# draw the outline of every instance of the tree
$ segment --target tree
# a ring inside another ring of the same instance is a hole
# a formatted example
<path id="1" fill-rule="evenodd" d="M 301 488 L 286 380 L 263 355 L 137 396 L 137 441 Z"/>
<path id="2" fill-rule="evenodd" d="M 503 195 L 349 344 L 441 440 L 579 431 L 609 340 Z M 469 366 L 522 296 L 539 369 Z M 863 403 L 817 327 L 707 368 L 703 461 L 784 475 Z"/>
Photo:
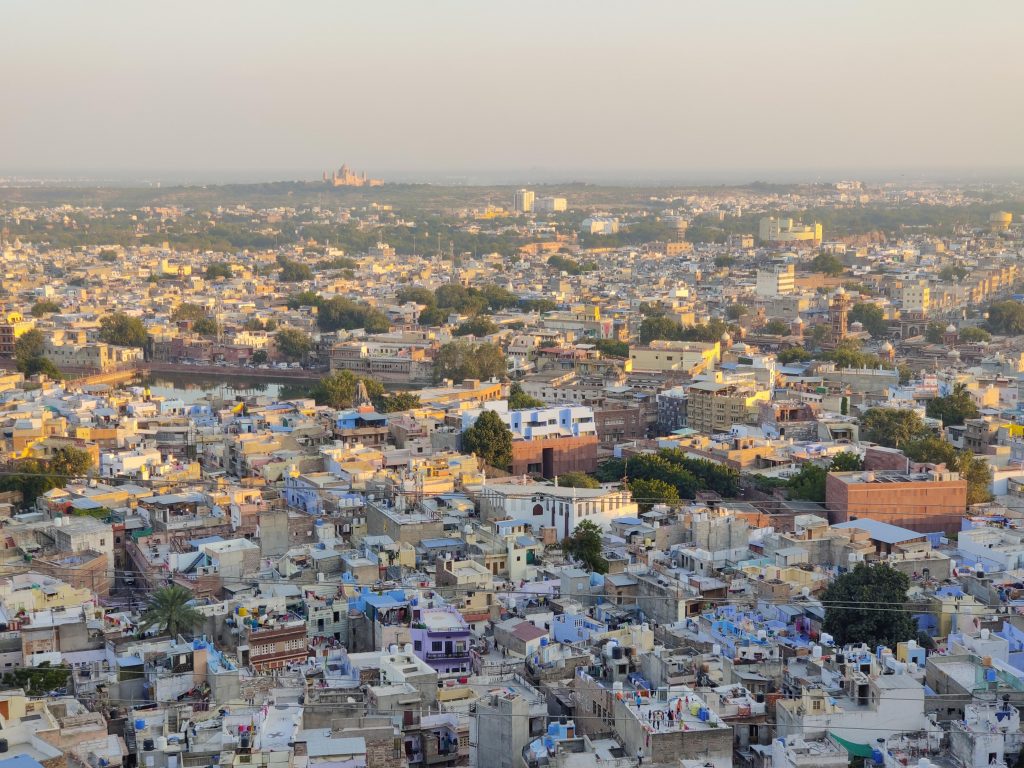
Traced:
<path id="1" fill-rule="evenodd" d="M 208 265 L 205 272 L 206 279 L 211 280 L 219 278 L 229 278 L 233 275 L 231 265 L 225 262 L 213 262 Z"/>
<path id="2" fill-rule="evenodd" d="M 60 312 L 61 308 L 60 304 L 51 300 L 40 300 L 33 305 L 30 310 L 31 315 L 38 318 L 48 314 Z"/>
<path id="3" fill-rule="evenodd" d="M 34 328 L 17 337 L 14 350 L 14 357 L 19 369 L 23 371 L 30 360 L 42 357 L 45 348 L 46 338 L 41 330 Z"/>
<path id="4" fill-rule="evenodd" d="M 967 483 L 967 506 L 991 501 L 993 497 L 990 491 L 990 487 L 992 480 L 992 472 L 988 463 L 983 459 L 974 455 L 971 451 L 966 450 L 959 453 L 956 462 L 956 469 Z"/>
<path id="5" fill-rule="evenodd" d="M 604 356 L 625 358 L 629 358 L 629 343 L 614 339 L 599 339 L 594 342 L 595 346 Z"/>
<path id="6" fill-rule="evenodd" d="M 490 410 L 484 410 L 477 418 L 474 424 L 462 433 L 462 447 L 465 452 L 477 455 L 488 464 L 498 469 L 505 470 L 512 464 L 512 433 L 502 420 L 499 414 Z"/>
<path id="7" fill-rule="evenodd" d="M 656 504 L 672 504 L 678 502 L 680 498 L 676 487 L 664 481 L 656 479 L 632 479 L 627 483 L 633 498 L 642 513 L 648 511 Z"/>
<path id="8" fill-rule="evenodd" d="M 38 374 L 42 374 L 52 380 L 58 381 L 64 378 L 63 374 L 55 364 L 49 359 L 45 357 L 36 357 L 28 360 L 24 367 L 20 369 L 24 375 L 30 377 Z"/>
<path id="9" fill-rule="evenodd" d="M 399 304 L 403 304 L 411 302 L 429 307 L 436 306 L 436 301 L 434 293 L 429 288 L 419 286 L 400 289 L 397 294 L 396 299 Z"/>
<path id="10" fill-rule="evenodd" d="M 208 317 L 206 308 L 194 303 L 185 302 L 176 307 L 171 316 L 172 322 L 188 322 L 193 324 Z"/>
<path id="11" fill-rule="evenodd" d="M 62 665 L 55 667 L 48 666 L 48 662 L 43 662 L 40 666 L 17 668 L 4 672 L 1 680 L 4 685 L 10 688 L 22 688 L 29 696 L 45 696 L 52 691 L 67 688 L 71 672 L 70 668 Z"/>
<path id="12" fill-rule="evenodd" d="M 772 319 L 765 326 L 764 330 L 765 334 L 782 336 L 789 335 L 790 330 L 789 326 L 785 321 L 778 319 Z"/>
<path id="13" fill-rule="evenodd" d="M 991 340 L 991 334 L 982 328 L 978 327 L 967 327 L 960 330 L 958 336 L 960 341 L 967 343 L 972 343 L 987 342 Z"/>
<path id="14" fill-rule="evenodd" d="M 420 407 L 421 403 L 420 396 L 412 392 L 398 392 L 381 396 L 375 403 L 375 407 L 378 412 L 383 413 L 401 412 Z"/>
<path id="15" fill-rule="evenodd" d="M 810 271 L 825 274 L 831 276 L 837 276 L 841 274 L 845 271 L 845 267 L 837 257 L 831 254 L 822 253 L 815 256 L 809 264 Z"/>
<path id="16" fill-rule="evenodd" d="M 196 333 L 201 335 L 212 336 L 217 334 L 218 330 L 218 325 L 216 319 L 209 317 L 203 317 L 193 323 L 192 330 Z"/>
<path id="17" fill-rule="evenodd" d="M 444 345 L 437 351 L 434 361 L 434 380 L 439 381 L 449 379 L 458 382 L 468 379 L 487 380 L 493 378 L 503 378 L 507 371 L 506 357 L 499 346 L 488 343 L 477 344 L 465 339 L 458 339 Z"/>
<path id="18" fill-rule="evenodd" d="M 259 365 L 267 363 L 269 356 L 266 350 L 262 349 L 256 349 L 250 357 L 250 363 L 254 365 Z"/>
<path id="19" fill-rule="evenodd" d="M 799 472 L 789 480 L 787 484 L 790 498 L 819 502 L 824 502 L 826 497 L 826 489 L 827 471 L 819 465 L 809 462 L 802 464 Z"/>
<path id="20" fill-rule="evenodd" d="M 98 259 L 101 261 L 108 263 L 112 263 L 117 261 L 119 257 L 117 251 L 108 249 L 104 249 L 99 252 Z"/>
<path id="21" fill-rule="evenodd" d="M 384 390 L 383 385 L 375 379 L 357 377 L 349 371 L 344 371 L 335 371 L 322 378 L 312 389 L 311 394 L 317 404 L 337 409 L 351 408 L 355 402 L 358 383 L 362 381 L 370 398 L 383 396 Z"/>
<path id="22" fill-rule="evenodd" d="M 958 382 L 948 396 L 934 398 L 929 401 L 926 407 L 927 416 L 931 418 L 940 419 L 945 427 L 963 425 L 965 419 L 977 418 L 981 413 L 963 382 Z"/>
<path id="23" fill-rule="evenodd" d="M 956 471 L 957 451 L 953 445 L 934 434 L 928 433 L 910 441 L 902 448 L 903 452 L 911 461 L 919 463 L 945 464 L 952 470 Z"/>
<path id="24" fill-rule="evenodd" d="M 864 464 L 863 459 L 857 454 L 849 451 L 845 451 L 833 456 L 830 467 L 830 471 L 840 472 L 855 471 L 862 471 Z"/>
<path id="25" fill-rule="evenodd" d="M 744 305 L 737 303 L 735 303 L 728 306 L 725 313 L 727 318 L 731 320 L 737 320 L 745 315 L 749 312 L 748 308 Z"/>
<path id="26" fill-rule="evenodd" d="M 276 333 L 274 337 L 275 346 L 278 352 L 290 360 L 299 361 L 304 360 L 313 347 L 313 340 L 307 333 L 295 328 L 283 328 Z"/>
<path id="27" fill-rule="evenodd" d="M 853 306 L 849 313 L 849 322 L 861 322 L 863 326 L 873 337 L 880 338 L 888 335 L 888 324 L 885 318 L 884 310 L 875 303 L 858 303 Z"/>
<path id="28" fill-rule="evenodd" d="M 460 324 L 452 333 L 456 336 L 467 336 L 482 337 L 491 335 L 498 332 L 499 328 L 490 318 L 483 316 L 478 316 Z"/>
<path id="29" fill-rule="evenodd" d="M 556 477 L 557 485 L 561 487 L 596 489 L 600 487 L 599 481 L 584 472 L 570 471 Z"/>
<path id="30" fill-rule="evenodd" d="M 790 347 L 779 352 L 776 357 L 778 361 L 783 364 L 787 364 L 795 362 L 805 362 L 813 359 L 813 355 L 805 349 L 801 347 Z"/>
<path id="31" fill-rule="evenodd" d="M 987 325 L 990 332 L 997 334 L 1014 336 L 1024 334 L 1024 304 L 1011 300 L 994 303 L 989 307 Z"/>
<path id="32" fill-rule="evenodd" d="M 916 412 L 889 408 L 871 408 L 862 417 L 862 439 L 889 447 L 902 448 L 913 441 L 931 434 Z"/>
<path id="33" fill-rule="evenodd" d="M 205 620 L 204 615 L 191 605 L 194 599 L 190 591 L 180 585 L 172 585 L 160 589 L 153 593 L 149 605 L 143 614 L 140 626 L 144 631 L 154 628 L 161 630 L 174 637 L 181 635 L 188 635 Z"/>
<path id="34" fill-rule="evenodd" d="M 304 306 L 312 307 L 314 306 L 319 307 L 325 302 L 320 295 L 314 291 L 310 290 L 305 290 L 289 296 L 286 302 L 289 309 L 298 309 Z"/>
<path id="35" fill-rule="evenodd" d="M 837 577 L 824 592 L 821 599 L 826 611 L 823 630 L 833 636 L 836 645 L 840 647 L 849 643 L 863 643 L 872 648 L 880 645 L 895 648 L 897 643 L 916 638 L 917 626 L 910 613 L 905 607 L 907 591 L 910 583 L 908 576 L 886 564 L 869 565 L 861 561 L 852 570 Z"/>
<path id="36" fill-rule="evenodd" d="M 117 312 L 103 317 L 100 322 L 100 329 L 99 336 L 100 340 L 116 346 L 133 347 L 144 347 L 149 337 L 145 327 L 141 320 L 121 312 Z"/>
<path id="37" fill-rule="evenodd" d="M 938 274 L 940 280 L 947 282 L 957 282 L 961 280 L 969 274 L 969 270 L 961 264 L 949 264 L 941 268 Z"/>
<path id="38" fill-rule="evenodd" d="M 317 323 L 320 330 L 329 332 L 341 329 L 350 330 L 362 327 L 367 333 L 378 333 L 385 332 L 390 329 L 390 323 L 385 315 L 378 310 L 361 303 L 342 297 L 334 297 L 325 301 L 316 296 L 316 306 L 318 306 Z M 305 294 L 299 294 L 303 298 L 307 298 Z"/>
<path id="39" fill-rule="evenodd" d="M 935 344 L 942 343 L 944 336 L 946 326 L 940 323 L 935 322 L 931 322 L 926 326 L 925 338 L 928 343 Z"/>
<path id="40" fill-rule="evenodd" d="M 644 317 L 639 330 L 639 339 L 641 344 L 647 344 L 653 340 L 673 340 L 678 339 L 682 331 L 682 326 L 677 322 L 665 316 Z"/>
<path id="41" fill-rule="evenodd" d="M 563 551 L 578 561 L 588 570 L 599 573 L 606 573 L 608 569 L 608 563 L 602 555 L 602 535 L 601 530 L 592 520 L 584 520 L 576 525 L 571 536 L 565 538 L 562 543 Z"/>
<path id="42" fill-rule="evenodd" d="M 62 478 L 79 478 L 85 476 L 95 466 L 91 455 L 86 451 L 70 446 L 63 446 L 56 449 L 49 462 L 49 469 L 56 475 Z"/>
<path id="43" fill-rule="evenodd" d="M 521 410 L 526 409 L 541 408 L 546 405 L 543 401 L 526 394 L 523 390 L 520 384 L 518 382 L 511 384 L 508 400 L 508 406 L 510 410 Z"/>
<path id="44" fill-rule="evenodd" d="M 312 271 L 308 265 L 302 263 L 283 256 L 278 256 L 277 262 L 280 267 L 278 278 L 281 282 L 299 282 L 311 280 L 313 276 Z"/>

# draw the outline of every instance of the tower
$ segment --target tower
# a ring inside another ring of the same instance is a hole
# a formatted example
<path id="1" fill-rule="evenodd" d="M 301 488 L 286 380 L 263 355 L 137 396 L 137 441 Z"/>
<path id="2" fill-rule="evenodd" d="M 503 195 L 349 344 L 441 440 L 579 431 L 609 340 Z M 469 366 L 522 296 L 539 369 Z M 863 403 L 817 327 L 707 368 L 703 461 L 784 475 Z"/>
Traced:
<path id="1" fill-rule="evenodd" d="M 847 337 L 848 330 L 848 316 L 850 308 L 850 299 L 841 285 L 832 296 L 829 307 L 830 333 L 830 342 L 835 345 Z"/>

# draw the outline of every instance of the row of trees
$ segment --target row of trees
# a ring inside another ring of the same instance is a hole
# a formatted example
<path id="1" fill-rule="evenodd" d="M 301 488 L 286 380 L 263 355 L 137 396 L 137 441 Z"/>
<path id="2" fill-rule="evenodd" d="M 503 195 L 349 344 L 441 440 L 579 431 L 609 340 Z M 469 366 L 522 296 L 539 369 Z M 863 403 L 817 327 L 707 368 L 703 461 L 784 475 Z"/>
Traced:
<path id="1" fill-rule="evenodd" d="M 950 470 L 958 472 L 967 483 L 967 505 L 990 501 L 991 470 L 986 462 L 969 450 L 959 451 L 927 426 L 916 412 L 896 409 L 872 408 L 865 413 L 861 423 L 862 439 L 901 450 L 914 462 L 939 464 L 944 463 Z M 955 390 L 949 397 L 939 398 L 944 404 L 933 406 L 933 412 L 951 412 L 951 420 L 970 412 L 962 409 L 962 391 Z"/>
<path id="2" fill-rule="evenodd" d="M 335 371 L 322 378 L 314 387 L 310 394 L 318 404 L 337 409 L 346 409 L 354 406 L 359 383 L 362 382 L 375 409 L 381 413 L 399 412 L 419 407 L 421 403 L 419 396 L 412 392 L 404 392 L 388 393 L 380 382 L 370 377 L 359 377 L 348 371 Z"/>
<path id="3" fill-rule="evenodd" d="M 656 504 L 676 502 L 681 499 L 693 499 L 698 491 L 711 490 L 724 497 L 736 496 L 739 486 L 739 473 L 735 470 L 710 461 L 690 457 L 678 449 L 663 449 L 656 454 L 642 454 L 623 459 L 611 459 L 601 464 L 595 472 L 596 479 L 603 482 L 617 482 L 624 478 L 642 510 L 646 511 Z"/>
<path id="4" fill-rule="evenodd" d="M 70 446 L 64 446 L 56 449 L 48 460 L 33 458 L 24 459 L 16 462 L 10 474 L 0 477 L 0 491 L 18 491 L 22 493 L 24 503 L 31 506 L 37 497 L 54 488 L 62 487 L 73 479 L 85 477 L 94 466 L 91 455 L 86 451 Z"/>
<path id="5" fill-rule="evenodd" d="M 338 296 L 326 299 L 314 291 L 304 291 L 288 297 L 287 304 L 292 310 L 304 306 L 317 307 L 317 326 L 322 331 L 329 332 L 362 328 L 368 333 L 382 333 L 390 330 L 390 321 L 380 310 L 360 302 Z"/>
<path id="6" fill-rule="evenodd" d="M 653 340 L 671 340 L 709 342 L 719 341 L 723 333 L 729 331 L 729 326 L 724 322 L 718 319 L 712 319 L 706 324 L 699 324 L 687 327 L 665 315 L 654 315 L 643 318 L 639 330 L 639 339 L 641 344 L 646 344 Z"/>

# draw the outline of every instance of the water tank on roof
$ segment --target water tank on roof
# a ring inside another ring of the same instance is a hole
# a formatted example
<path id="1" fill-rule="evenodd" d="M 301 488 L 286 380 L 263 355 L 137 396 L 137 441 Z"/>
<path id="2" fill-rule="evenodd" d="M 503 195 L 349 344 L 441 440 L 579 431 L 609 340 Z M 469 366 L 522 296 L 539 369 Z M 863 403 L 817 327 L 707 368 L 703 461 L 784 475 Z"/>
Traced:
<path id="1" fill-rule="evenodd" d="M 134 725 L 136 731 L 139 732 L 146 730 L 146 721 L 143 719 L 136 719 Z"/>
<path id="2" fill-rule="evenodd" d="M 540 645 L 543 646 L 547 646 L 549 643 L 549 639 L 546 637 L 542 637 L 540 641 Z"/>

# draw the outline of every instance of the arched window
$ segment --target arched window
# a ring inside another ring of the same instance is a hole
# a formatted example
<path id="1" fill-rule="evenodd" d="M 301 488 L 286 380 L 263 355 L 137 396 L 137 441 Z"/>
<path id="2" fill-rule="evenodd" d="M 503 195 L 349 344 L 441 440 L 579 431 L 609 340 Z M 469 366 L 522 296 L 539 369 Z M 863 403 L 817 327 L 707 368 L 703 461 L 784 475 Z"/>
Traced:
<path id="1" fill-rule="evenodd" d="M 543 514 L 543 509 L 542 505 L 538 503 L 534 505 L 533 510 L 533 516 L 539 516 Z"/>

